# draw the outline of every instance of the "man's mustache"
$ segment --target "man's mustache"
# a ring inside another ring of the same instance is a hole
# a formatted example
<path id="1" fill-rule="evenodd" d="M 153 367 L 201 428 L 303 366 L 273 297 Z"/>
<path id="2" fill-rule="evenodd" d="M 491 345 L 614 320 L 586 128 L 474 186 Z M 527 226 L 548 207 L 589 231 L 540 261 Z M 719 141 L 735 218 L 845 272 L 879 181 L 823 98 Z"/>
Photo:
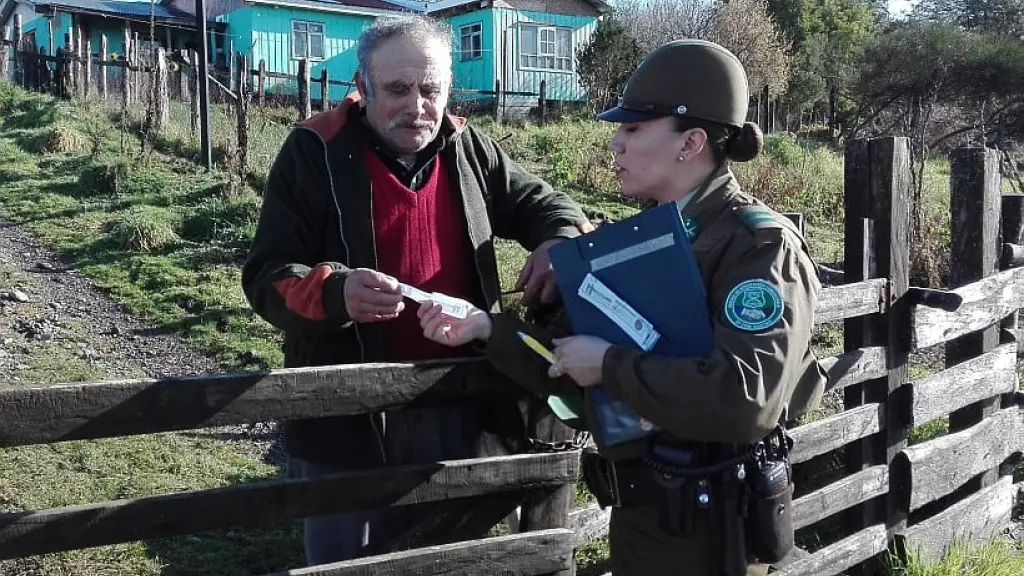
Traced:
<path id="1" fill-rule="evenodd" d="M 411 120 L 397 119 L 390 121 L 388 127 L 389 131 L 398 128 L 425 129 L 429 129 L 433 128 L 434 124 L 433 122 L 422 120 Z"/>

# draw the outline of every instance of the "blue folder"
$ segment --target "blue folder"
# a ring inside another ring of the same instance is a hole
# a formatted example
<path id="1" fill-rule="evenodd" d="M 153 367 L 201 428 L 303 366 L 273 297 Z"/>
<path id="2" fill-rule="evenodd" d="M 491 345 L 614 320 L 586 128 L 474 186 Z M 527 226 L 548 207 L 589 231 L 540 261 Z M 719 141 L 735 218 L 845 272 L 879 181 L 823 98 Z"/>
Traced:
<path id="1" fill-rule="evenodd" d="M 708 356 L 715 344 L 705 287 L 683 221 L 675 204 L 669 203 L 639 213 L 631 218 L 603 225 L 595 231 L 552 246 L 549 251 L 555 278 L 575 334 L 597 336 L 614 344 L 631 346 L 654 353 L 681 357 Z M 658 427 L 640 417 L 598 385 L 592 389 L 590 397 L 599 421 L 596 432 L 609 446 L 637 440 L 658 432 Z M 602 286 L 621 299 L 617 306 L 610 306 L 600 291 Z M 620 311 L 618 323 L 597 306 Z M 648 322 L 648 328 L 630 309 Z"/>

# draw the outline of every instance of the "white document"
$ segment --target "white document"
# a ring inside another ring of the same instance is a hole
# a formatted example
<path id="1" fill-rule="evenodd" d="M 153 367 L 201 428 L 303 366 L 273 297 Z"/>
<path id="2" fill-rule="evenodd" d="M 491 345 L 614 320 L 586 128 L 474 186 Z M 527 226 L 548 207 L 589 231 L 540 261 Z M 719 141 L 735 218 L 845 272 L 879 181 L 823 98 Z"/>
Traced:
<path id="1" fill-rule="evenodd" d="M 403 283 L 399 283 L 402 295 L 418 303 L 429 300 L 442 306 L 442 312 L 449 316 L 460 319 L 464 319 L 468 316 L 469 310 L 469 306 L 464 302 L 441 293 L 429 293 Z"/>
<path id="2" fill-rule="evenodd" d="M 624 331 L 646 352 L 652 349 L 660 338 L 660 334 L 656 331 L 651 323 L 617 295 L 592 274 L 588 273 L 578 290 L 578 295 L 593 305 L 619 326 Z"/>

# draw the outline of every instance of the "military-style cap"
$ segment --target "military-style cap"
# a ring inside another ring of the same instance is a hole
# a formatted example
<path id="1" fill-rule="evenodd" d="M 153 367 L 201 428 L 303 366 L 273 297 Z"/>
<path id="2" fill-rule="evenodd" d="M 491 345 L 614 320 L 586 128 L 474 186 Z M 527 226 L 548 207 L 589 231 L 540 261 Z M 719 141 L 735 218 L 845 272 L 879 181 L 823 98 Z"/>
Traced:
<path id="1" fill-rule="evenodd" d="M 716 43 L 701 40 L 687 39 L 666 43 L 649 54 L 630 77 L 617 106 L 597 115 L 600 120 L 612 122 L 640 122 L 670 115 L 693 117 L 741 128 L 746 119 L 749 100 L 748 81 L 744 68 L 734 54 Z"/>

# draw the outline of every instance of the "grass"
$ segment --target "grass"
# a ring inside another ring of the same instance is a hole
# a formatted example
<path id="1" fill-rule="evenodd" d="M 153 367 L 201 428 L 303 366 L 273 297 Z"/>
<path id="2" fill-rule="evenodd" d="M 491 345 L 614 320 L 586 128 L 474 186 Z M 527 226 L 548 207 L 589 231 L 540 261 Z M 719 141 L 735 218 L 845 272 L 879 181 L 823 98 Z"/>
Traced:
<path id="1" fill-rule="evenodd" d="M 224 370 L 278 368 L 282 363 L 278 333 L 251 313 L 240 288 L 239 269 L 252 234 L 267 171 L 294 118 L 291 112 L 251 107 L 249 163 L 244 170 L 238 165 L 233 117 L 221 106 L 212 107 L 215 171 L 197 169 L 198 139 L 190 130 L 187 107 L 172 102 L 170 128 L 152 138 L 152 149 L 143 150 L 138 137 L 139 118 L 128 118 L 126 133 L 120 129 L 116 112 L 94 102 L 62 103 L 0 83 L 0 215 L 23 224 L 133 313 L 216 357 Z M 225 443 L 204 431 L 0 450 L 0 503 L 15 509 L 63 505 L 222 485 L 276 476 L 279 472 L 241 448 L 245 443 Z M 257 530 L 229 531 L 98 548 L 25 560 L 0 568 L 3 574 L 248 574 L 268 572 L 297 564 L 302 556 L 294 523 Z M 752 163 L 733 165 L 744 188 L 780 210 L 804 212 L 813 256 L 823 263 L 842 259 L 842 157 L 839 150 L 811 140 L 768 135 L 764 154 Z M 611 126 L 577 118 L 543 126 L 500 124 L 489 118 L 473 118 L 474 125 L 498 139 L 509 155 L 559 188 L 569 191 L 595 219 L 619 219 L 635 213 L 637 205 L 619 198 L 606 144 Z M 936 158 L 926 164 L 924 193 L 931 243 L 918 259 L 925 263 L 948 246 L 948 163 Z M 85 380 L 105 376 L 75 358 L 41 354 L 33 358 L 26 378 L 37 382 Z M 502 287 L 510 289 L 527 254 L 516 243 L 496 240 Z M 827 454 L 803 466 L 804 488 L 828 483 L 842 472 L 842 459 Z M 576 551 L 581 574 L 600 574 L 607 555 L 607 541 L 598 541 Z M 816 331 L 814 348 L 824 357 L 842 351 L 842 328 L 832 324 Z M 823 418 L 843 408 L 841 395 L 833 392 L 807 421 Z M 943 420 L 912 431 L 912 443 L 945 433 Z M 802 543 L 816 547 L 834 535 L 824 532 L 804 536 Z M 590 495 L 579 485 L 577 501 L 586 503 Z"/>

